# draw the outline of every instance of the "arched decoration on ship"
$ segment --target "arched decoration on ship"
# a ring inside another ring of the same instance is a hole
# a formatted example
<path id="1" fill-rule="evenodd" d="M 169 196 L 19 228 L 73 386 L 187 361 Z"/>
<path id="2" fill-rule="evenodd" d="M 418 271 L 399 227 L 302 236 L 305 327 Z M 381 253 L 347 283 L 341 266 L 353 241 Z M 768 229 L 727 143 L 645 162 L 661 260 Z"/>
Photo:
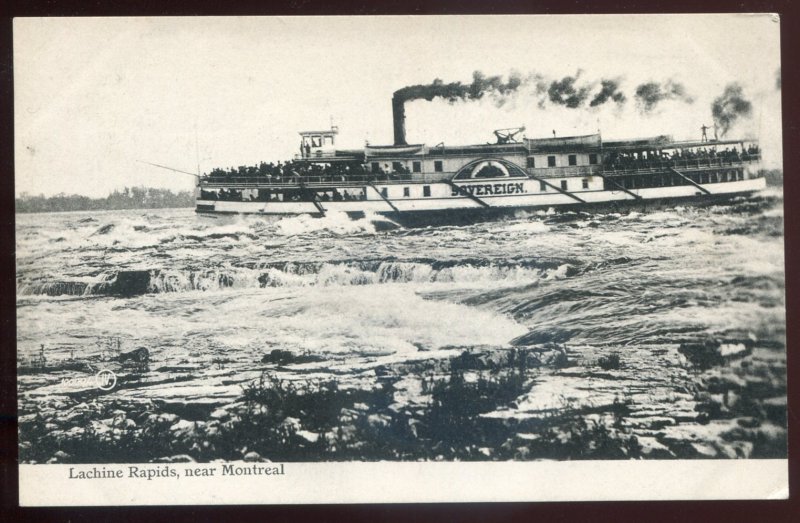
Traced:
<path id="1" fill-rule="evenodd" d="M 494 158 L 482 158 L 471 162 L 465 165 L 453 176 L 452 180 L 489 179 L 520 178 L 526 178 L 528 177 L 524 170 L 517 165 L 504 159 Z"/>

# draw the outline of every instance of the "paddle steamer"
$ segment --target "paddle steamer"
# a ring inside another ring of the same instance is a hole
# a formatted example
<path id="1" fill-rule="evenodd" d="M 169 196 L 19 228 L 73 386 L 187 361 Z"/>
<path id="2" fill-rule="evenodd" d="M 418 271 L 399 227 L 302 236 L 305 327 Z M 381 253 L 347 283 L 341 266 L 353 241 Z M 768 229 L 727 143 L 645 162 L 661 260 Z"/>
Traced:
<path id="1" fill-rule="evenodd" d="M 324 214 L 341 211 L 355 217 L 371 213 L 386 215 L 393 220 L 408 223 L 434 223 L 477 219 L 522 210 L 612 208 L 668 204 L 678 200 L 697 202 L 719 200 L 758 191 L 766 186 L 765 178 L 759 174 L 760 150 L 756 140 L 708 139 L 677 141 L 666 135 L 638 139 L 603 141 L 599 133 L 581 136 L 536 138 L 519 137 L 524 128 L 494 130 L 496 143 L 460 146 L 407 144 L 405 134 L 405 118 L 402 104 L 393 104 L 394 144 L 383 146 L 366 145 L 363 149 L 336 149 L 337 126 L 328 130 L 300 132 L 300 152 L 292 161 L 277 165 L 264 164 L 229 172 L 216 169 L 198 179 L 196 209 L 198 213 L 248 213 L 270 215 Z"/>

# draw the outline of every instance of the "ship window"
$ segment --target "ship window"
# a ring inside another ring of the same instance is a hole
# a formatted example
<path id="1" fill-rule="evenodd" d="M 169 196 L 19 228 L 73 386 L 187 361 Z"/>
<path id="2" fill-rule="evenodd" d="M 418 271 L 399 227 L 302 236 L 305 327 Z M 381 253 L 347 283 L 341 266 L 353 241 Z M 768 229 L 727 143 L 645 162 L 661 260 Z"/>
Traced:
<path id="1" fill-rule="evenodd" d="M 534 157 L 527 157 L 526 163 L 526 167 L 529 168 L 535 168 L 535 161 Z"/>
<path id="2" fill-rule="evenodd" d="M 598 159 L 597 154 L 593 153 L 592 153 L 590 154 L 589 155 L 589 163 L 592 165 L 594 165 L 598 163 Z"/>
<path id="3" fill-rule="evenodd" d="M 413 172 L 417 173 L 421 172 L 421 162 L 417 161 L 414 161 L 412 164 Z"/>
<path id="4" fill-rule="evenodd" d="M 737 179 L 741 181 L 742 180 L 744 179 L 744 174 L 741 170 L 737 172 Z"/>
<path id="5" fill-rule="evenodd" d="M 373 162 L 372 161 L 371 166 L 372 173 L 376 173 L 376 174 L 380 172 L 380 167 L 378 162 Z"/>
<path id="6" fill-rule="evenodd" d="M 429 185 L 424 185 L 423 188 L 423 195 L 424 197 L 428 197 L 431 196 L 431 192 L 430 187 Z"/>
<path id="7" fill-rule="evenodd" d="M 331 136 L 325 136 L 324 139 L 324 143 L 327 145 L 333 145 L 333 137 Z"/>
<path id="8" fill-rule="evenodd" d="M 402 168 L 402 166 L 401 162 L 392 162 L 392 167 L 394 172 L 401 172 Z"/>
<path id="9" fill-rule="evenodd" d="M 546 192 L 547 190 L 547 185 L 544 181 L 540 181 L 540 191 L 542 192 Z"/>
<path id="10" fill-rule="evenodd" d="M 388 198 L 388 189 L 386 188 L 382 188 L 380 192 L 383 197 L 384 198 Z"/>
<path id="11" fill-rule="evenodd" d="M 577 156 L 575 155 L 568 155 L 568 162 L 570 166 L 576 166 L 577 164 Z"/>
<path id="12" fill-rule="evenodd" d="M 548 161 L 548 167 L 556 167 L 556 157 L 554 156 L 549 156 L 547 157 Z"/>
<path id="13" fill-rule="evenodd" d="M 567 180 L 561 180 L 560 185 L 561 185 L 561 189 L 566 191 L 567 189 Z"/>
<path id="14" fill-rule="evenodd" d="M 404 187 L 403 190 L 403 196 L 405 197 L 409 197 L 410 195 L 410 188 L 408 187 Z"/>
<path id="15" fill-rule="evenodd" d="M 313 136 L 312 139 L 312 147 L 320 147 L 321 145 L 321 137 L 319 136 Z"/>
<path id="16" fill-rule="evenodd" d="M 582 188 L 584 189 L 588 189 L 589 187 L 589 180 L 587 179 L 583 179 L 582 182 Z"/>
<path id="17" fill-rule="evenodd" d="M 437 160 L 435 161 L 434 162 L 434 168 L 435 172 L 442 172 L 443 170 L 443 165 L 442 161 L 438 160 Z"/>

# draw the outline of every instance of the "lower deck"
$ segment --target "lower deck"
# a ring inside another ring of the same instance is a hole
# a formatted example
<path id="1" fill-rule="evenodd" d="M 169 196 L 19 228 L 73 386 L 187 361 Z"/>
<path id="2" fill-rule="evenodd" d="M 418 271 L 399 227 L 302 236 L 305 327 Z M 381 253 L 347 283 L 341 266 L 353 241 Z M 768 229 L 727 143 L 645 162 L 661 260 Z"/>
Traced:
<path id="1" fill-rule="evenodd" d="M 534 179 L 478 180 L 416 184 L 401 183 L 356 185 L 332 188 L 253 189 L 251 194 L 244 193 L 242 199 L 228 200 L 209 198 L 202 190 L 195 209 L 199 212 L 280 215 L 312 214 L 323 215 L 328 212 L 398 214 L 438 211 L 509 209 L 529 209 L 614 203 L 618 202 L 686 198 L 754 192 L 766 187 L 764 177 L 749 177 L 748 173 L 721 174 L 655 175 L 644 178 L 640 175 L 626 179 L 595 176 L 588 179 L 573 180 L 573 184 Z"/>

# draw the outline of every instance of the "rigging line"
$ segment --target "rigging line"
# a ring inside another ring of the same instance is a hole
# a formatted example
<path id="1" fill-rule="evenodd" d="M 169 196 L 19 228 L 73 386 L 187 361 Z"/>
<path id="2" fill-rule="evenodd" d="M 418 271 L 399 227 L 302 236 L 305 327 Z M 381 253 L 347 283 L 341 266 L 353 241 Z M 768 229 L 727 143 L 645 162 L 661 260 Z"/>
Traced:
<path id="1" fill-rule="evenodd" d="M 200 179 L 200 175 L 193 173 L 170 167 L 159 164 L 154 163 L 140 160 L 136 160 L 137 162 L 142 163 L 161 168 L 180 173 L 192 176 L 196 178 L 196 179 Z"/>

